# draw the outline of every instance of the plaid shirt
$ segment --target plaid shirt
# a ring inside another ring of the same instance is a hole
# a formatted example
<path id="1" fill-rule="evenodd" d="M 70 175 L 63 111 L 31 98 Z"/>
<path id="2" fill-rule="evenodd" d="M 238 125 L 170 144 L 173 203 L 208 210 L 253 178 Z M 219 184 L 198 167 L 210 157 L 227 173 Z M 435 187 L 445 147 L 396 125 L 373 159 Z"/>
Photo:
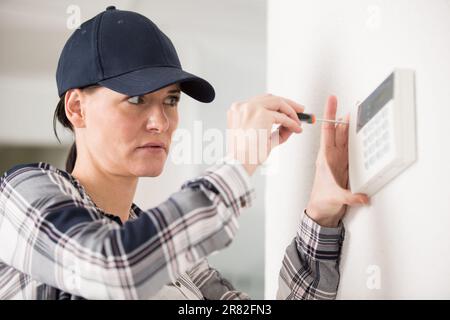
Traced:
<path id="1" fill-rule="evenodd" d="M 197 178 L 186 181 L 179 190 L 158 206 L 145 211 L 132 204 L 129 221 L 122 224 L 119 218 L 104 212 L 95 205 L 79 182 L 68 173 L 45 163 L 16 166 L 4 174 L 0 181 L 0 299 L 249 299 L 248 295 L 237 290 L 216 270 L 210 267 L 206 259 L 208 255 L 229 245 L 238 231 L 238 217 L 244 209 L 252 205 L 255 195 L 249 176 L 239 162 L 225 158 L 221 163 L 214 165 Z M 335 299 L 339 279 L 339 259 L 344 233 L 342 224 L 337 228 L 323 228 L 303 213 L 297 233 L 286 250 L 279 276 L 278 299 Z"/>

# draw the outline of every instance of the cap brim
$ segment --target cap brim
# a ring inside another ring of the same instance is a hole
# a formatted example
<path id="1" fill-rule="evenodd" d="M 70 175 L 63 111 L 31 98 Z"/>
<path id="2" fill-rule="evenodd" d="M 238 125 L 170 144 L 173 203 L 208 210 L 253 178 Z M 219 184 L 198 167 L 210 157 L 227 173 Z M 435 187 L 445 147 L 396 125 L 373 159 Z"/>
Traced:
<path id="1" fill-rule="evenodd" d="M 99 82 L 99 84 L 117 92 L 130 96 L 142 95 L 153 92 L 160 89 L 175 83 L 180 83 L 180 90 L 198 101 L 207 103 L 213 101 L 215 97 L 215 93 L 214 89 L 210 83 L 203 79 L 180 69 L 173 67 L 151 67 L 134 71 L 104 80 Z"/>

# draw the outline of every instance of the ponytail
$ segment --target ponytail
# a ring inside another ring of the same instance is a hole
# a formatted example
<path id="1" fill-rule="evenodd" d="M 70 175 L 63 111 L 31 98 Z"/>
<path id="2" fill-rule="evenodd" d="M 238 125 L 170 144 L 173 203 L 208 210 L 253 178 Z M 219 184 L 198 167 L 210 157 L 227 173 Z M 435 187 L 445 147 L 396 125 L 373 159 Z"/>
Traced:
<path id="1" fill-rule="evenodd" d="M 70 173 L 72 173 L 75 165 L 77 154 L 76 143 L 74 142 L 70 148 L 68 156 L 66 160 L 66 166 L 65 170 Z"/>
<path id="2" fill-rule="evenodd" d="M 61 142 L 58 136 L 56 128 L 56 124 L 57 120 L 64 128 L 67 128 L 73 132 L 73 128 L 71 123 L 67 117 L 65 111 L 65 94 L 64 94 L 57 105 L 56 109 L 54 113 L 53 122 L 53 129 L 56 137 L 59 142 Z M 76 162 L 77 154 L 76 143 L 74 142 L 71 147 L 66 161 L 66 165 L 65 169 L 67 172 L 72 173 Z"/>

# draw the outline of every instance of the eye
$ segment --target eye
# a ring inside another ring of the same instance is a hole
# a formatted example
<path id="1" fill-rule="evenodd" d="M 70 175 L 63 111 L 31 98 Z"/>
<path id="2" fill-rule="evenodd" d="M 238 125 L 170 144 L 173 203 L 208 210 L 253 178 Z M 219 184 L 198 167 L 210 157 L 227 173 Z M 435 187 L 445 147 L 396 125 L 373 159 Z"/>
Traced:
<path id="1" fill-rule="evenodd" d="M 144 101 L 142 96 L 135 96 L 128 98 L 128 100 L 127 101 L 132 104 L 142 104 Z"/>
<path id="2" fill-rule="evenodd" d="M 169 96 L 164 100 L 164 104 L 167 105 L 174 107 L 177 106 L 178 103 L 180 98 L 178 97 L 180 96 Z"/>

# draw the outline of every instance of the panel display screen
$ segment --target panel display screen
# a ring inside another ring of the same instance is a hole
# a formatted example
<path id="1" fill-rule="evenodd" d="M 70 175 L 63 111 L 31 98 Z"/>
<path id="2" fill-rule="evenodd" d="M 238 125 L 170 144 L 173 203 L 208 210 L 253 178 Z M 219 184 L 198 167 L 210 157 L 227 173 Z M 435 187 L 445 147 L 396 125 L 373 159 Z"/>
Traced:
<path id="1" fill-rule="evenodd" d="M 389 102 L 393 98 L 394 84 L 394 72 L 388 78 L 383 81 L 370 95 L 370 96 L 361 103 L 358 108 L 357 123 L 357 133 Z"/>

